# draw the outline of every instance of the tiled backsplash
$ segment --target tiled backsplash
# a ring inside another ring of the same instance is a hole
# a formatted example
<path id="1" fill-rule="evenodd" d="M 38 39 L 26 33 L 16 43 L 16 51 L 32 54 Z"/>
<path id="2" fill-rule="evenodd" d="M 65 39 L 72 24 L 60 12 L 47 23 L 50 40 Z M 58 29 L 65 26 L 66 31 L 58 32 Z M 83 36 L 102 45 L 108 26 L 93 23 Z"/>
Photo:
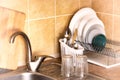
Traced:
<path id="1" fill-rule="evenodd" d="M 90 7 L 91 1 L 92 0 L 50 0 L 52 1 L 46 0 L 39 0 L 33 1 L 35 0 L 29 0 L 29 5 L 27 15 L 28 13 L 28 20 L 26 22 L 28 23 L 29 27 L 27 25 L 26 31 L 29 35 L 31 41 L 33 52 L 38 52 L 37 55 L 46 54 L 56 56 L 56 57 L 60 55 L 59 52 L 59 44 L 58 40 L 62 37 L 63 37 L 65 31 L 68 26 L 70 20 L 73 14 L 81 7 Z M 79 5 L 83 3 L 81 2 L 85 3 L 83 5 Z M 36 36 L 34 35 L 37 34 Z"/>
<path id="2" fill-rule="evenodd" d="M 70 20 L 72 16 L 79 8 L 86 7 L 91 7 L 91 0 L 21 0 L 23 1 L 15 0 L 0 0 L 0 6 L 16 10 L 23 12 L 26 14 L 26 19 L 24 28 L 24 32 L 27 34 L 30 39 L 34 55 L 40 55 L 44 54 L 48 55 L 52 55 L 56 57 L 58 57 L 60 55 L 59 52 L 59 41 L 58 43 L 59 38 L 63 37 L 65 31 L 68 26 Z M 20 61 L 22 59 L 21 57 Z M 22 62 L 24 62 L 23 60 Z M 22 55 L 21 56 L 22 58 Z"/>
<path id="3" fill-rule="evenodd" d="M 63 37 L 65 31 L 68 26 L 70 20 L 73 14 L 81 7 L 89 6 L 89 7 L 91 6 L 89 2 L 89 5 L 87 1 L 91 2 L 90 1 L 92 0 L 62 0 L 52 0 L 48 3 L 46 3 L 50 0 L 43 0 L 45 1 L 40 0 L 36 0 L 36 1 L 31 0 L 28 2 L 30 2 L 28 10 L 29 10 L 28 15 L 29 13 L 29 18 L 27 22 L 29 22 L 29 28 L 28 26 L 27 31 L 30 35 L 28 36 L 30 36 L 33 49 L 33 53 L 35 51 L 39 52 L 39 55 L 44 54 L 52 55 L 57 56 L 59 56 L 59 41 L 58 43 L 59 38 Z M 40 34 L 35 36 L 34 35 L 31 34 Z M 83 3 L 81 2 L 85 2 L 84 3 L 83 5 L 79 5 Z"/>
<path id="4" fill-rule="evenodd" d="M 69 24 L 69 22 L 71 19 L 74 13 L 79 9 L 85 7 L 92 7 L 97 13 L 97 14 L 102 21 L 104 22 L 105 26 L 106 33 L 108 38 L 115 40 L 120 41 L 120 30 L 119 32 L 120 26 L 120 6 L 120 1 L 118 0 L 78 0 L 0 0 L 0 6 L 2 6 L 8 8 L 17 10 L 26 13 L 26 19 L 24 28 L 24 32 L 27 33 L 27 34 L 30 39 L 34 55 L 41 55 L 43 54 L 56 56 L 56 57 L 60 55 L 59 52 L 59 41 L 58 43 L 59 38 L 63 37 L 64 35 L 64 33 Z"/>

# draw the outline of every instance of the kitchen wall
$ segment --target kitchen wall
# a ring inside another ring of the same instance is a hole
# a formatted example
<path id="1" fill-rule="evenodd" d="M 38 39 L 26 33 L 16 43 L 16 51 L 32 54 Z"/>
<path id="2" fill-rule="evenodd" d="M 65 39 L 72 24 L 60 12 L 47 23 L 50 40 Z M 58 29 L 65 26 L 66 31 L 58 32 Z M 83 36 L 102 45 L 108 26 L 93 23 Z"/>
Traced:
<path id="1" fill-rule="evenodd" d="M 79 9 L 83 7 L 92 7 L 97 13 L 97 14 L 102 21 L 103 21 L 105 25 L 105 29 L 107 37 L 108 38 L 113 40 L 120 41 L 120 30 L 119 32 L 120 26 L 120 1 L 118 0 L 0 0 L 0 6 L 23 12 L 26 14 L 26 18 L 25 22 L 24 31 L 28 36 L 30 39 L 34 55 L 41 55 L 43 54 L 56 56 L 56 57 L 60 55 L 59 52 L 59 44 L 58 40 L 64 36 L 64 33 L 69 24 L 70 20 L 75 12 Z M 21 65 L 24 64 L 24 61 L 20 61 L 21 62 L 17 63 Z M 23 55 L 20 55 L 20 57 L 23 57 Z M 22 60 L 22 59 L 23 58 L 19 59 Z"/>
<path id="2" fill-rule="evenodd" d="M 28 3 L 28 10 L 27 12 L 28 16 L 28 20 L 25 22 L 29 23 L 27 24 L 25 30 L 28 34 L 30 38 L 32 46 L 33 51 L 35 55 L 39 55 L 46 54 L 54 56 L 59 56 L 59 42 L 58 40 L 63 37 L 65 31 L 68 26 L 70 20 L 72 16 L 79 8 L 86 7 L 90 7 L 91 5 L 91 0 L 49 0 L 29 0 Z"/>
<path id="3" fill-rule="evenodd" d="M 105 25 L 106 35 L 107 33 L 107 38 L 117 41 L 120 41 L 120 34 L 119 36 L 120 32 L 120 5 L 119 7 L 120 3 L 120 0 L 92 0 L 92 7 L 97 13 L 97 14 L 102 21 L 103 21 Z"/>
<path id="4" fill-rule="evenodd" d="M 0 6 L 3 7 L 15 10 L 22 12 L 24 12 L 26 15 L 26 20 L 24 21 L 25 23 L 24 29 L 21 30 L 23 31 L 27 34 L 30 39 L 32 47 L 33 53 L 35 55 L 51 55 L 57 57 L 60 55 L 59 52 L 59 44 L 58 40 L 64 36 L 64 33 L 69 24 L 69 22 L 74 13 L 80 8 L 85 7 L 91 7 L 91 0 L 0 0 Z M 20 46 L 19 49 L 19 51 L 17 51 L 18 55 L 16 56 L 12 56 L 11 54 L 11 64 L 18 64 L 18 66 L 24 65 L 25 63 L 25 56 L 23 47 Z M 5 68 L 13 68 L 12 66 L 14 66 L 15 68 L 15 65 L 8 66 L 10 65 L 6 63 L 4 63 L 3 66 L 5 66 L 4 69 Z M 17 57 L 18 63 L 16 63 L 12 62 L 13 60 L 14 62 L 15 57 Z M 18 42 L 22 44 L 24 43 L 22 42 Z M 6 56 L 10 56 L 10 53 L 9 55 Z M 2 67 L 3 68 L 1 65 L 0 67 Z M 22 46 L 24 46 L 23 44 Z M 15 52 L 14 50 L 13 52 Z M 6 66 L 5 65 L 8 65 Z"/>

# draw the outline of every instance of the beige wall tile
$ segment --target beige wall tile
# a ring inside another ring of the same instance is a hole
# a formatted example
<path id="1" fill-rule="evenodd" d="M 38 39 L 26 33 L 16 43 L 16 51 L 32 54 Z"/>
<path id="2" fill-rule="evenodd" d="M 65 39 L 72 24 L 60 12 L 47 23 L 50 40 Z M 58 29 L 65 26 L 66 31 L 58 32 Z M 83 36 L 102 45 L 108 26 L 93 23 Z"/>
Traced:
<path id="1" fill-rule="evenodd" d="M 119 14 L 120 16 L 120 0 L 114 0 L 114 5 L 113 3 L 114 7 L 114 14 Z"/>
<path id="2" fill-rule="evenodd" d="M 54 53 L 54 36 L 55 32 L 54 34 L 55 29 L 54 31 L 55 24 L 54 21 L 55 23 L 54 19 L 44 19 L 42 20 L 31 21 L 30 23 L 30 27 L 28 31 L 29 32 L 29 36 L 30 38 L 33 51 L 34 52 L 38 52 L 34 54 L 36 54 L 42 55 L 43 52 L 44 56 L 46 54 L 47 55 L 48 54 L 49 55 L 53 53 Z"/>
<path id="3" fill-rule="evenodd" d="M 27 0 L 0 0 L 0 6 L 12 9 L 20 11 L 26 13 L 27 7 Z"/>
<path id="4" fill-rule="evenodd" d="M 64 37 L 64 34 L 66 30 L 69 26 L 70 21 L 72 16 L 71 15 L 65 16 L 57 17 L 56 20 L 55 35 L 60 37 Z"/>
<path id="5" fill-rule="evenodd" d="M 113 0 L 92 0 L 92 8 L 97 12 L 111 13 L 113 13 Z"/>
<path id="6" fill-rule="evenodd" d="M 30 4 L 29 2 L 29 10 L 30 14 L 29 12 L 30 18 L 31 19 L 36 18 L 40 18 L 54 16 L 55 14 L 55 0 L 29 0 Z"/>
<path id="7" fill-rule="evenodd" d="M 120 31 L 119 32 L 120 26 L 119 28 L 120 24 L 120 5 L 119 7 L 120 3 L 120 0 L 108 0 L 110 1 L 106 0 L 92 0 L 92 8 L 96 10 L 96 11 L 100 13 L 98 14 L 99 16 L 105 24 L 105 28 L 107 35 L 107 37 L 111 39 L 116 41 L 120 41 L 120 37 L 119 39 L 120 35 L 119 37 Z M 106 14 L 106 13 L 110 13 L 111 14 Z"/>
<path id="8" fill-rule="evenodd" d="M 91 0 L 80 0 L 80 8 L 87 7 L 91 7 Z"/>
<path id="9" fill-rule="evenodd" d="M 78 10 L 79 6 L 79 1 L 77 0 L 56 0 L 56 15 L 61 15 L 68 14 L 72 14 Z"/>
<path id="10" fill-rule="evenodd" d="M 60 45 L 59 40 L 59 39 L 63 38 L 66 30 L 69 26 L 69 21 L 70 23 L 71 16 L 64 16 L 60 17 L 57 17 L 56 20 L 55 35 L 55 53 L 59 53 L 60 49 L 59 45 L 60 47 L 59 43 Z"/>
<path id="11" fill-rule="evenodd" d="M 113 31 L 113 17 L 114 16 L 110 15 L 99 13 L 98 16 L 103 22 L 105 27 L 105 30 L 107 38 L 112 39 Z"/>
<path id="12" fill-rule="evenodd" d="M 24 31 L 25 32 L 28 34 L 28 31 L 30 27 L 29 26 L 28 22 L 25 22 Z"/>
<path id="13" fill-rule="evenodd" d="M 118 41 L 120 41 L 120 16 L 114 16 L 114 27 L 113 36 L 113 40 Z"/>

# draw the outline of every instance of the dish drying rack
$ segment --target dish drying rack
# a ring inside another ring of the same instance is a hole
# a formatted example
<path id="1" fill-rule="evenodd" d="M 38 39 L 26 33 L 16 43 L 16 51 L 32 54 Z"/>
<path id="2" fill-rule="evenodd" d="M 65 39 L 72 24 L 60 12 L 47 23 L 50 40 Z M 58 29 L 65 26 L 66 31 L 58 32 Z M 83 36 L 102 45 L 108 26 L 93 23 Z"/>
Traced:
<path id="1" fill-rule="evenodd" d="M 99 52 L 99 48 L 95 49 L 95 51 L 92 47 L 92 44 L 80 42 L 78 41 L 80 45 L 81 45 L 85 48 L 84 52 L 85 56 L 86 54 L 88 58 L 88 62 L 101 66 L 107 68 L 116 67 L 114 66 L 120 65 L 120 42 L 114 41 L 107 39 L 107 42 L 105 47 L 102 51 L 100 50 Z"/>

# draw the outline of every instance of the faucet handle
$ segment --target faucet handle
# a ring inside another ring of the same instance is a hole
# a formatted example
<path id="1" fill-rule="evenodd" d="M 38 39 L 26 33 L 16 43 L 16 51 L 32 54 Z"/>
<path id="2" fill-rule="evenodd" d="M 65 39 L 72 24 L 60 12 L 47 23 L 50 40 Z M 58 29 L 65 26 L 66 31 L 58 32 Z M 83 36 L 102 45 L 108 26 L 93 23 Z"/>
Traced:
<path id="1" fill-rule="evenodd" d="M 55 58 L 55 57 L 47 55 L 38 55 L 40 56 L 35 56 L 34 59 L 35 61 L 39 59 L 40 58 L 46 59 L 47 58 Z"/>
<path id="2" fill-rule="evenodd" d="M 35 71 L 34 72 L 38 70 L 43 61 L 47 58 L 54 58 L 54 57 L 46 55 L 41 55 L 39 56 L 35 56 L 35 58 L 33 62 L 32 60 L 29 64 L 31 65 L 29 67 L 31 71 Z"/>

